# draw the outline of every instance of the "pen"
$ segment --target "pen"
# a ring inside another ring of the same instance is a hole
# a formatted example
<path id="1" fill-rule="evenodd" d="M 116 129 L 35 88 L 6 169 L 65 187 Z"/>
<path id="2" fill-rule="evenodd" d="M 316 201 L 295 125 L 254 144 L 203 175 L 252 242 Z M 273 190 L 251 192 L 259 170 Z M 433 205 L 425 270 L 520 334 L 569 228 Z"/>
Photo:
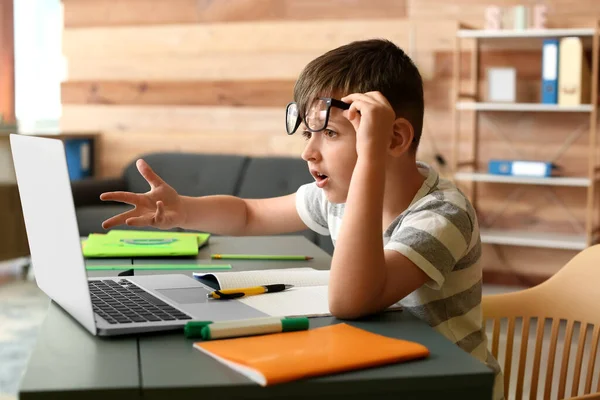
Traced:
<path id="1" fill-rule="evenodd" d="M 186 337 L 191 338 L 200 336 L 204 340 L 218 339 L 245 336 L 258 335 L 272 333 L 289 332 L 309 329 L 309 320 L 305 317 L 291 318 L 283 317 L 262 317 L 247 319 L 215 322 L 207 321 L 189 321 L 184 328 Z"/>
<path id="2" fill-rule="evenodd" d="M 272 284 L 270 285 L 265 285 L 253 287 L 218 290 L 212 292 L 206 295 L 208 298 L 217 299 L 233 299 L 242 297 L 250 295 L 256 295 L 266 293 L 270 293 L 283 291 L 289 289 L 293 287 L 293 285 L 281 284 Z"/>
<path id="3" fill-rule="evenodd" d="M 315 257 L 308 256 L 296 255 L 266 255 L 244 254 L 212 254 L 211 257 L 213 259 L 222 259 L 259 260 L 311 260 Z"/>

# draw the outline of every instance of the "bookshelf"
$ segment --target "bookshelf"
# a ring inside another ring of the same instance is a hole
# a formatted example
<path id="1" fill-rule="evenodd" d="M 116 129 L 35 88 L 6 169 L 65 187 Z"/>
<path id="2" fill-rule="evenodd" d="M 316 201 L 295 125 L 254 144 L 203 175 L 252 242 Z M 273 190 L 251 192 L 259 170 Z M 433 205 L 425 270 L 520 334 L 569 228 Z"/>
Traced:
<path id="1" fill-rule="evenodd" d="M 480 30 L 459 23 L 455 37 L 453 56 L 453 112 L 452 163 L 453 177 L 456 182 L 469 183 L 469 196 L 476 210 L 479 208 L 479 183 L 513 185 L 516 190 L 525 186 L 536 186 L 543 190 L 552 187 L 561 187 L 582 188 L 585 193 L 585 220 L 583 231 L 572 234 L 566 234 L 562 232 L 537 232 L 525 229 L 499 229 L 492 226 L 481 226 L 481 238 L 483 243 L 502 245 L 575 250 L 581 250 L 597 242 L 597 234 L 600 229 L 595 225 L 597 183 L 600 172 L 597 157 L 598 79 L 599 64 L 600 30 L 596 21 L 592 27 L 568 29 Z M 587 173 L 582 176 L 528 177 L 496 175 L 480 170 L 480 114 L 485 112 L 528 113 L 537 113 L 536 118 L 542 118 L 549 113 L 577 113 L 588 114 L 589 122 L 588 132 Z M 539 46 L 540 55 L 542 41 L 546 38 L 557 38 L 576 36 L 582 38 L 585 47 L 591 50 L 591 91 L 589 104 L 570 106 L 563 106 L 558 104 L 528 103 L 497 103 L 481 101 L 479 68 L 481 48 L 486 44 L 501 42 L 500 48 L 506 49 Z M 469 126 L 469 145 L 471 153 L 467 158 L 458 152 L 461 141 L 461 114 L 467 110 L 471 115 L 472 122 Z M 470 41 L 470 75 L 466 91 L 462 90 L 460 71 L 461 59 L 465 39 Z"/>

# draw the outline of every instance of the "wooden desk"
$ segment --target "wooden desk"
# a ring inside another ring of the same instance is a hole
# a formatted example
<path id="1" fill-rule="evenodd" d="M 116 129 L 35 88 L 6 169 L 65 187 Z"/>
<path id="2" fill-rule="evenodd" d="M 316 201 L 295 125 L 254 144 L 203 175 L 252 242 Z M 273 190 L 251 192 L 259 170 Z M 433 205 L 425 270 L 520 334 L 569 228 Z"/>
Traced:
<path id="1" fill-rule="evenodd" d="M 182 332 L 165 333 L 113 338 L 97 338 L 92 336 L 53 302 L 40 333 L 20 388 L 19 399 L 73 398 L 150 399 L 252 399 L 299 398 L 322 399 L 340 398 L 347 399 L 383 398 L 424 399 L 456 398 L 467 399 L 491 399 L 494 373 L 476 359 L 459 348 L 422 321 L 405 311 L 390 313 L 349 323 L 355 326 L 387 336 L 420 342 L 430 349 L 431 355 L 427 359 L 294 382 L 264 388 L 191 347 L 194 340 L 186 339 Z M 258 253 L 289 252 L 314 256 L 312 261 L 265 262 L 232 260 L 233 271 L 270 268 L 285 268 L 309 266 L 319 269 L 329 269 L 331 257 L 302 236 L 280 236 L 242 238 L 212 237 L 208 248 L 202 250 L 197 263 L 210 263 L 207 255 L 215 251 L 242 252 L 251 249 Z M 341 322 L 333 317 L 311 318 L 310 328 Z M 100 276 L 116 275 L 119 271 L 92 272 L 88 275 Z M 145 275 L 151 271 L 138 271 Z M 180 273 L 192 274 L 187 270 Z"/>

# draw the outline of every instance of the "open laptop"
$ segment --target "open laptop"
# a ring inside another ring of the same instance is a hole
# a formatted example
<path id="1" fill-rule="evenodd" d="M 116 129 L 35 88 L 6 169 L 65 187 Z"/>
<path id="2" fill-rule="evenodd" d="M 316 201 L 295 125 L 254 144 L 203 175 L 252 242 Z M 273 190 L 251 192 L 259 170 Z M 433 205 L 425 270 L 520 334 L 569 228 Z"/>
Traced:
<path id="1" fill-rule="evenodd" d="M 213 289 L 186 275 L 148 275 L 125 277 L 88 278 L 82 251 L 63 142 L 57 139 L 11 134 L 10 141 L 17 181 L 23 212 L 34 274 L 38 285 L 46 294 L 92 334 L 102 336 L 180 329 L 190 320 L 205 320 L 216 321 L 263 317 L 267 315 L 238 301 L 212 301 L 205 296 Z"/>

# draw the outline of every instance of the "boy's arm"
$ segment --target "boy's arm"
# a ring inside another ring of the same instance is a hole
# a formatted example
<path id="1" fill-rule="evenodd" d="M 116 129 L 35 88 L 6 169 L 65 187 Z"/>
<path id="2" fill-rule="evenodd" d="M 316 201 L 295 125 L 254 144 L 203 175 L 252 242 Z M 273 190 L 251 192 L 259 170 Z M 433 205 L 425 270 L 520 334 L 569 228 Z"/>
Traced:
<path id="1" fill-rule="evenodd" d="M 400 300 L 427 282 L 429 278 L 424 272 L 405 256 L 393 250 L 384 250 L 382 234 L 382 213 L 384 178 L 383 173 L 385 167 L 377 163 L 359 159 L 355 167 L 345 209 L 344 224 L 337 241 L 331 267 L 329 299 L 331 313 L 340 318 L 356 318 L 381 311 Z"/>
<path id="2" fill-rule="evenodd" d="M 222 235 L 240 236 L 257 235 L 265 235 L 300 231 L 308 228 L 299 216 L 296 207 L 296 193 L 284 196 L 264 199 L 243 199 L 238 197 L 223 195 L 219 195 L 200 197 L 181 196 L 186 218 L 182 228 L 204 231 Z"/>
<path id="3" fill-rule="evenodd" d="M 394 251 L 384 251 L 383 245 L 382 222 L 386 158 L 381 156 L 387 149 L 390 139 L 384 135 L 394 124 L 394 112 L 381 94 L 369 95 L 349 95 L 341 101 L 352 100 L 352 105 L 347 115 L 357 131 L 357 147 L 358 157 L 352 177 L 346 202 L 343 225 L 337 240 L 330 273 L 329 295 L 330 311 L 339 318 L 355 318 L 381 311 L 409 294 L 427 282 L 429 278 L 422 270 L 406 257 Z"/>

